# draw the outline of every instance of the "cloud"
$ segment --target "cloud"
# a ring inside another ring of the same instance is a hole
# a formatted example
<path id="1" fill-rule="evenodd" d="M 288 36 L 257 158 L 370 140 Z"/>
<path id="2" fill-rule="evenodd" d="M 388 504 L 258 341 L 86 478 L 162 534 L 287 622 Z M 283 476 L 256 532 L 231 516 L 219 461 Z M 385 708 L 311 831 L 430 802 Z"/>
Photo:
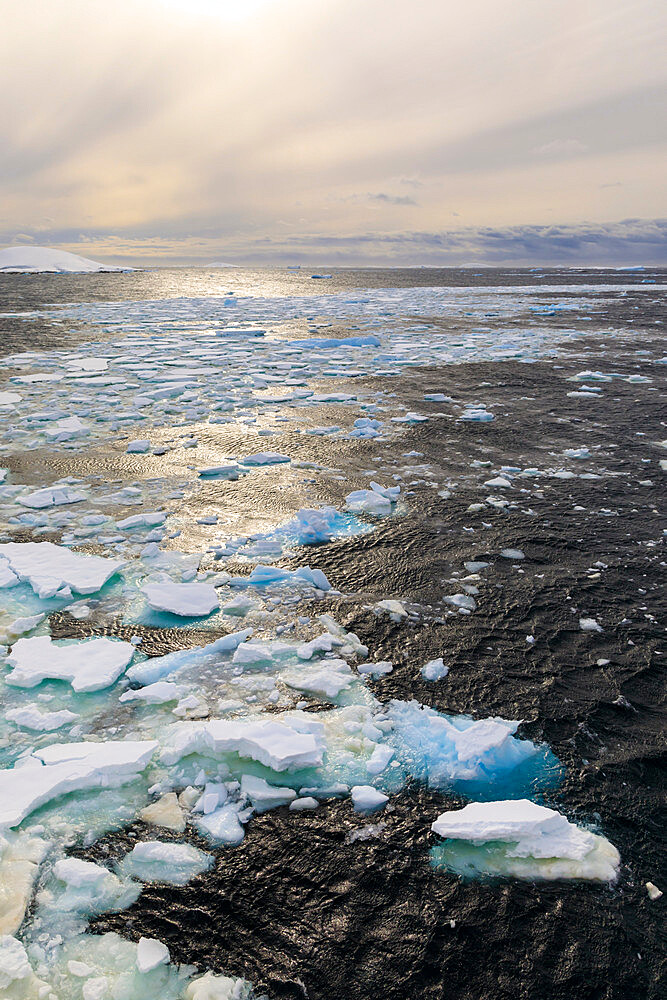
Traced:
<path id="1" fill-rule="evenodd" d="M 586 152 L 589 147 L 583 143 L 576 139 L 555 139 L 537 147 L 533 150 L 537 155 L 544 156 L 570 156 Z"/>
<path id="2" fill-rule="evenodd" d="M 427 231 L 354 232 L 339 234 L 312 231 L 249 235 L 245 232 L 222 239 L 204 231 L 175 240 L 168 222 L 161 231 L 143 233 L 57 230 L 40 234 L 40 243 L 55 245 L 114 263 L 135 263 L 140 265 L 199 264 L 222 258 L 238 264 L 277 266 L 293 263 L 336 265 L 461 266 L 472 262 L 486 266 L 578 266 L 667 265 L 667 219 L 631 219 L 618 222 L 602 224 L 589 223 L 545 226 L 473 227 Z M 3 234 L 7 243 L 14 241 Z"/>
<path id="3" fill-rule="evenodd" d="M 258 234 L 290 248 L 289 240 L 328 239 L 358 238 L 361 249 L 373 227 L 377 254 L 390 253 L 388 238 L 404 217 L 416 232 L 448 232 L 456 213 L 472 227 L 508 228 L 563 219 L 595 221 L 664 216 L 664 64 L 658 30 L 663 14 L 658 0 L 610 5 L 608 0 L 563 0 L 549 4 L 518 0 L 509 6 L 486 0 L 463 6 L 436 0 L 420 0 L 418 18 L 410 5 L 391 0 L 274 0 L 235 6 L 237 19 L 217 15 L 225 5 L 148 0 L 83 0 L 6 2 L 0 36 L 0 91 L 12 97 L 0 104 L 0 226 L 7 241 L 21 234 L 88 233 L 129 255 L 158 237 L 173 260 L 199 253 L 195 246 L 233 247 L 248 260 L 259 248 Z M 619 187 L 602 192 L 604 179 L 612 177 Z"/>
<path id="4" fill-rule="evenodd" d="M 370 193 L 366 196 L 369 200 L 386 204 L 401 206 L 414 206 L 418 204 L 411 196 L 403 196 L 393 195 L 380 192 L 382 193 Z"/>

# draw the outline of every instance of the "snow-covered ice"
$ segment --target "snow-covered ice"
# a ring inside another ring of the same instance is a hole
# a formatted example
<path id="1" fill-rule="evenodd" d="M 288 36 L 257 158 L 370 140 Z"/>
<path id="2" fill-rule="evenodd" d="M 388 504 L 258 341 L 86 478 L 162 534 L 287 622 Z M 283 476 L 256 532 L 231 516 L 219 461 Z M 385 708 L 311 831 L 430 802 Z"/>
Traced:
<path id="1" fill-rule="evenodd" d="M 115 272 L 129 269 L 106 265 L 80 255 L 49 247 L 29 246 L 20 245 L 0 250 L 0 273 L 89 273 L 105 271 L 110 272 Z"/>
<path id="2" fill-rule="evenodd" d="M 211 584 L 194 582 L 190 583 L 176 583 L 166 580 L 148 583 L 142 589 L 142 593 L 146 596 L 149 606 L 157 610 L 164 611 L 183 617 L 200 617 L 207 616 L 220 607 L 217 592 Z"/>
<path id="3" fill-rule="evenodd" d="M 441 814 L 432 825 L 433 832 L 448 842 L 431 853 L 435 863 L 463 874 L 486 874 L 509 875 L 525 878 L 562 878 L 612 881 L 617 877 L 620 858 L 617 850 L 605 838 L 574 825 L 558 812 L 525 799 L 481 803 L 473 802 L 461 809 Z"/>
<path id="4" fill-rule="evenodd" d="M 75 692 L 86 692 L 97 691 L 111 686 L 124 671 L 134 656 L 135 650 L 133 644 L 114 639 L 101 637 L 84 640 L 64 640 L 56 642 L 46 635 L 19 639 L 14 645 L 6 661 L 13 669 L 6 679 L 10 685 L 28 688 L 34 687 L 46 679 L 67 680 Z"/>

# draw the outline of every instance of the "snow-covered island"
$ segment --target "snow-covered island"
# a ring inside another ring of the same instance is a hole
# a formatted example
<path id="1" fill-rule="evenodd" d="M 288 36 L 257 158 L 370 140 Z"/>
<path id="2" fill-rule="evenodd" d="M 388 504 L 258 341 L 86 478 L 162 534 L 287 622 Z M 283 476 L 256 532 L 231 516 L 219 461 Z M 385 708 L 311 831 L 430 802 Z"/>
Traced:
<path id="1" fill-rule="evenodd" d="M 26 274 L 45 273 L 89 273 L 130 271 L 132 268 L 107 265 L 85 257 L 55 248 L 32 246 L 14 246 L 0 250 L 0 273 L 22 273 Z"/>

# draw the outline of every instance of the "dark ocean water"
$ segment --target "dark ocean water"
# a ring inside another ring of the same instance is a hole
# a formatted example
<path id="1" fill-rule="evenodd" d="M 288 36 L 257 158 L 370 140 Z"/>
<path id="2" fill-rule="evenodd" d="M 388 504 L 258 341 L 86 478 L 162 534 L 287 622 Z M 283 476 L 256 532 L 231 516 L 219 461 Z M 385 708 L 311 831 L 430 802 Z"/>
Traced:
<path id="1" fill-rule="evenodd" d="M 423 398 L 434 391 L 460 398 L 483 398 L 497 416 L 489 425 L 432 419 L 386 444 L 297 437 L 288 430 L 270 446 L 337 468 L 343 476 L 308 488 L 307 500 L 339 504 L 357 475 L 380 453 L 386 469 L 414 448 L 435 473 L 439 484 L 456 483 L 450 497 L 441 496 L 426 482 L 414 485 L 408 513 L 384 523 L 376 532 L 308 550 L 306 562 L 333 577 L 344 597 L 328 599 L 326 609 L 370 646 L 376 658 L 393 660 L 394 672 L 371 686 L 378 698 L 414 698 L 441 711 L 522 719 L 522 735 L 547 743 L 566 768 L 565 779 L 548 801 L 574 821 L 597 824 L 622 854 L 622 873 L 616 885 L 505 880 L 467 881 L 429 867 L 430 823 L 443 804 L 463 805 L 413 786 L 399 795 L 381 838 L 347 844 L 344 834 L 364 822 L 346 802 L 333 802 L 310 814 L 276 810 L 253 820 L 240 847 L 216 851 L 216 866 L 182 889 L 150 885 L 130 911 L 97 918 L 92 929 L 163 939 L 176 960 L 246 977 L 272 997 L 330 1000 L 654 1000 L 666 994 L 664 900 L 649 901 L 645 882 L 667 888 L 664 848 L 664 671 L 665 551 L 662 542 L 665 474 L 659 467 L 667 420 L 664 392 L 664 305 L 659 290 L 582 291 L 575 286 L 632 286 L 665 281 L 665 272 L 448 270 L 334 271 L 332 279 L 314 280 L 304 271 L 182 270 L 80 277 L 0 276 L 0 312 L 29 312 L 50 303 L 108 301 L 225 294 L 283 296 L 395 287 L 559 285 L 590 299 L 591 312 L 540 318 L 542 324 L 579 329 L 581 336 L 564 344 L 558 357 L 527 364 L 514 360 L 419 367 L 391 380 L 376 376 L 354 380 L 355 391 L 385 389 L 410 409 L 433 415 L 442 407 Z M 523 468 L 543 466 L 574 443 L 590 448 L 596 480 L 553 479 L 525 500 L 532 513 L 514 509 L 491 518 L 485 532 L 470 535 L 468 506 L 481 498 L 473 460 Z M 506 546 L 525 551 L 525 565 L 496 564 L 488 593 L 471 617 L 424 615 L 418 624 L 389 622 L 368 610 L 381 597 L 436 609 L 448 577 L 466 559 L 484 559 Z M 86 325 L 5 316 L 0 319 L 2 353 L 68 346 L 109 334 Z M 281 510 L 287 497 L 246 479 L 216 493 L 216 502 L 226 514 Z M 647 377 L 651 384 L 615 381 L 600 401 L 570 400 L 568 377 L 586 369 Z M 119 856 L 146 828 L 139 824 L 74 853 L 92 860 Z M 52 619 L 53 636 L 96 634 L 94 626 L 60 614 Z M 428 684 L 418 669 L 427 660 L 442 654 L 451 668 L 446 682 Z M 61 476 L 103 459 L 80 454 L 52 459 L 52 470 Z M 172 649 L 179 640 L 167 629 L 146 637 L 153 655 Z M 577 627 L 583 613 L 606 623 L 594 637 Z M 30 454 L 19 466 L 27 478 L 40 475 Z M 489 315 L 486 325 L 507 331 L 508 322 Z M 518 328 L 532 319 L 520 315 L 509 322 Z"/>

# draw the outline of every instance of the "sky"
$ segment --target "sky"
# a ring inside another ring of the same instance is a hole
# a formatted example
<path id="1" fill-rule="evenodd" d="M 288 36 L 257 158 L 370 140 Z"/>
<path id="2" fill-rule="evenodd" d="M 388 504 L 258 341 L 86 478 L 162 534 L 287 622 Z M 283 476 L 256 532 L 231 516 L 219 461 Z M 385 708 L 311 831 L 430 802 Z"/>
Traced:
<path id="1" fill-rule="evenodd" d="M 167 264 L 192 263 L 378 265 L 667 263 L 666 8 L 663 0 L 401 0 L 0 0 L 0 245 L 27 244 L 56 246 L 112 263 Z"/>

